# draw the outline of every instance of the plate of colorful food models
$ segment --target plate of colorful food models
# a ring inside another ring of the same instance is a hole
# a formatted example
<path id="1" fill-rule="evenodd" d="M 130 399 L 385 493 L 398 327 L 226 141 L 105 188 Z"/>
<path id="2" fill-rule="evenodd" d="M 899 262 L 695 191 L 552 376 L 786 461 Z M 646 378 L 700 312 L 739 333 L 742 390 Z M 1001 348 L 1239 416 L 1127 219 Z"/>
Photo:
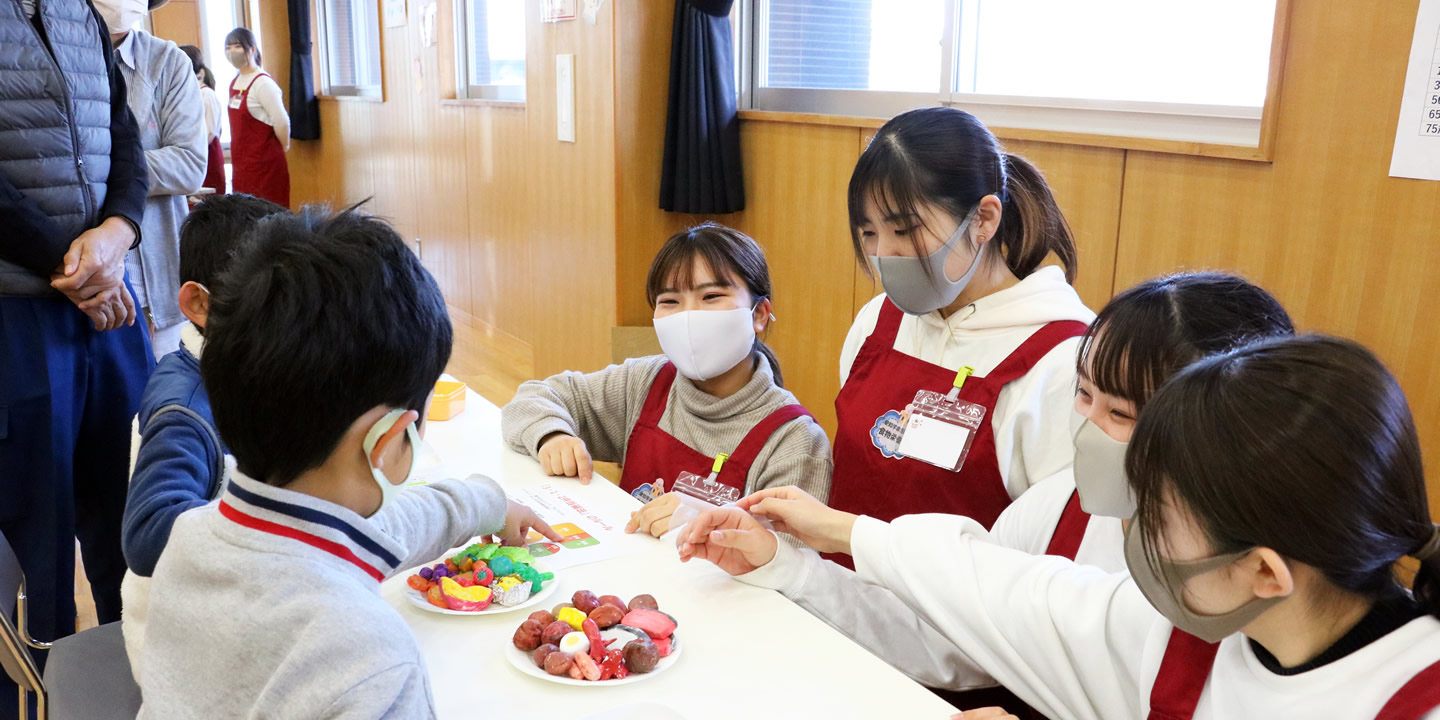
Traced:
<path id="1" fill-rule="evenodd" d="M 452 615 L 492 615 L 512 612 L 539 604 L 555 590 L 554 574 L 535 559 L 525 547 L 506 547 L 493 543 L 475 543 L 434 565 L 414 569 L 407 578 L 406 598 L 415 606 L 431 612 Z"/>
<path id="2" fill-rule="evenodd" d="M 526 675 L 557 683 L 583 686 L 620 685 L 643 681 L 671 667 L 680 656 L 681 644 L 675 633 L 677 621 L 661 610 L 652 595 L 638 595 L 627 604 L 615 595 L 598 596 L 586 589 L 575 593 L 571 602 L 558 606 L 552 611 L 540 610 L 532 613 L 517 629 L 505 653 L 511 664 Z"/>

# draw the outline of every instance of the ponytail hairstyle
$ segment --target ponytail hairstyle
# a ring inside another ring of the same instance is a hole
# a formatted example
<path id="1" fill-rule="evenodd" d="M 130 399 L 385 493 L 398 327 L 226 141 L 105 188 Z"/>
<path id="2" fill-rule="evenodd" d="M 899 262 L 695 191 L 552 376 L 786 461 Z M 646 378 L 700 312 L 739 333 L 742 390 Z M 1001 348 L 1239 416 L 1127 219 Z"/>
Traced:
<path id="1" fill-rule="evenodd" d="M 686 290 L 694 287 L 693 270 L 695 258 L 701 259 L 719 283 L 729 285 L 737 281 L 744 284 L 755 304 L 773 297 L 768 265 L 763 250 L 752 238 L 737 230 L 712 222 L 707 222 L 671 236 L 655 256 L 648 274 L 646 288 L 648 305 L 654 310 L 659 295 L 666 289 Z M 778 360 L 771 349 L 757 336 L 752 354 L 763 355 L 771 368 L 775 384 L 783 388 L 783 377 Z"/>
<path id="2" fill-rule="evenodd" d="M 1077 370 L 1102 392 L 1133 402 L 1137 414 L 1163 383 L 1181 369 L 1195 361 L 1262 338 L 1294 335 L 1294 326 L 1286 310 L 1269 292 L 1235 275 L 1212 272 L 1178 273 L 1145 281 L 1111 298 L 1084 335 L 1077 361 Z"/>
<path id="3" fill-rule="evenodd" d="M 262 57 L 260 49 L 256 38 L 252 31 L 243 27 L 237 27 L 228 33 L 225 39 L 225 45 L 237 44 L 248 53 L 254 51 L 254 62 L 256 66 L 263 66 Z"/>
<path id="4" fill-rule="evenodd" d="M 201 75 L 203 84 L 213 90 L 215 89 L 216 85 L 215 77 L 204 61 L 203 54 L 199 48 L 193 45 L 181 45 L 180 48 L 190 59 L 193 73 Z"/>
<path id="5" fill-rule="evenodd" d="M 1291 561 L 1312 567 L 1336 588 L 1375 600 L 1402 592 L 1394 564 L 1408 553 L 1424 557 L 1413 594 L 1427 612 L 1440 617 L 1440 554 L 1433 553 L 1437 528 L 1430 519 L 1418 437 L 1409 406 L 1395 379 L 1372 352 L 1351 341 L 1317 334 L 1266 340 L 1195 362 L 1164 385 L 1141 413 L 1126 456 L 1126 468 L 1139 508 L 1137 520 L 1153 562 L 1164 536 L 1162 506 L 1169 502 L 1187 511 L 1217 555 L 1264 545 Z"/>
<path id="6" fill-rule="evenodd" d="M 1054 252 L 1066 270 L 1066 280 L 1073 283 L 1078 266 L 1074 236 L 1041 172 L 1025 158 L 1005 152 L 994 135 L 974 116 L 957 108 L 933 107 L 904 112 L 884 124 L 858 160 L 849 184 L 848 201 L 854 254 L 867 273 L 873 272 L 865 256 L 859 228 L 864 221 L 866 200 L 874 198 L 883 215 L 921 217 L 920 206 L 931 205 L 960 222 L 988 195 L 995 195 L 1002 202 L 1002 217 L 989 246 L 1018 278 L 1028 277 Z M 918 255 L 926 255 L 916 236 L 911 235 Z"/>

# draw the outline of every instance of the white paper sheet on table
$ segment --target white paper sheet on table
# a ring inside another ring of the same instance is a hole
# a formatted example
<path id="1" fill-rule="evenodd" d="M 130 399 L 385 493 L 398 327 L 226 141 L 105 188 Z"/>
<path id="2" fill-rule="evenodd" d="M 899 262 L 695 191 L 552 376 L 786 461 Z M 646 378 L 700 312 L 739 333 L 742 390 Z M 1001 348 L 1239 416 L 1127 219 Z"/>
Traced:
<path id="1" fill-rule="evenodd" d="M 532 531 L 531 553 L 554 569 L 562 569 L 619 557 L 627 553 L 626 544 L 617 541 L 623 537 L 624 519 L 604 517 L 588 507 L 558 484 L 547 483 L 534 487 L 519 488 L 510 498 L 527 506 L 566 539 L 557 545 Z"/>
<path id="2" fill-rule="evenodd" d="M 1440 0 L 1421 0 L 1409 57 L 1389 176 L 1440 181 Z"/>

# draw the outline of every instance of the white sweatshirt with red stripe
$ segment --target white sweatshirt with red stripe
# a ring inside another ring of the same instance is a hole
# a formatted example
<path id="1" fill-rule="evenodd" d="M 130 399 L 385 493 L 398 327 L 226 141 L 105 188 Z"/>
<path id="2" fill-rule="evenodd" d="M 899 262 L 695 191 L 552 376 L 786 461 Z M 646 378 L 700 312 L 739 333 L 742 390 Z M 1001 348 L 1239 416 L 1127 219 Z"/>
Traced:
<path id="1" fill-rule="evenodd" d="M 221 500 L 179 516 L 154 574 L 139 683 L 144 700 L 139 718 L 433 718 L 428 671 L 415 639 L 402 617 L 379 594 L 380 579 L 434 558 L 472 537 L 502 528 L 508 505 L 503 491 L 490 479 L 448 480 L 400 492 L 390 504 L 370 518 L 313 497 L 255 481 L 236 472 Z"/>

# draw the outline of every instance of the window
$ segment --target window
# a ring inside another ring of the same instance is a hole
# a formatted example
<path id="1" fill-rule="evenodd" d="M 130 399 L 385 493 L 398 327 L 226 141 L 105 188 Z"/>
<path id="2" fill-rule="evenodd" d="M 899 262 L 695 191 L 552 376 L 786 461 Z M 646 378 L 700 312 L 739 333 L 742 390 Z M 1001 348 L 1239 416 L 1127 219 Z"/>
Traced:
<path id="1" fill-rule="evenodd" d="M 456 0 L 457 95 L 462 98 L 520 101 L 525 100 L 525 0 Z"/>
<path id="2" fill-rule="evenodd" d="M 316 3 L 319 44 L 321 52 L 321 95 L 382 98 L 382 73 L 378 7 L 376 0 L 320 0 Z"/>
<path id="3" fill-rule="evenodd" d="M 750 0 L 740 18 L 748 64 L 742 86 L 742 108 L 887 117 L 916 107 L 951 104 L 965 108 L 994 126 L 1258 146 L 1261 113 L 1266 97 L 1277 0 L 852 0 Z"/>

